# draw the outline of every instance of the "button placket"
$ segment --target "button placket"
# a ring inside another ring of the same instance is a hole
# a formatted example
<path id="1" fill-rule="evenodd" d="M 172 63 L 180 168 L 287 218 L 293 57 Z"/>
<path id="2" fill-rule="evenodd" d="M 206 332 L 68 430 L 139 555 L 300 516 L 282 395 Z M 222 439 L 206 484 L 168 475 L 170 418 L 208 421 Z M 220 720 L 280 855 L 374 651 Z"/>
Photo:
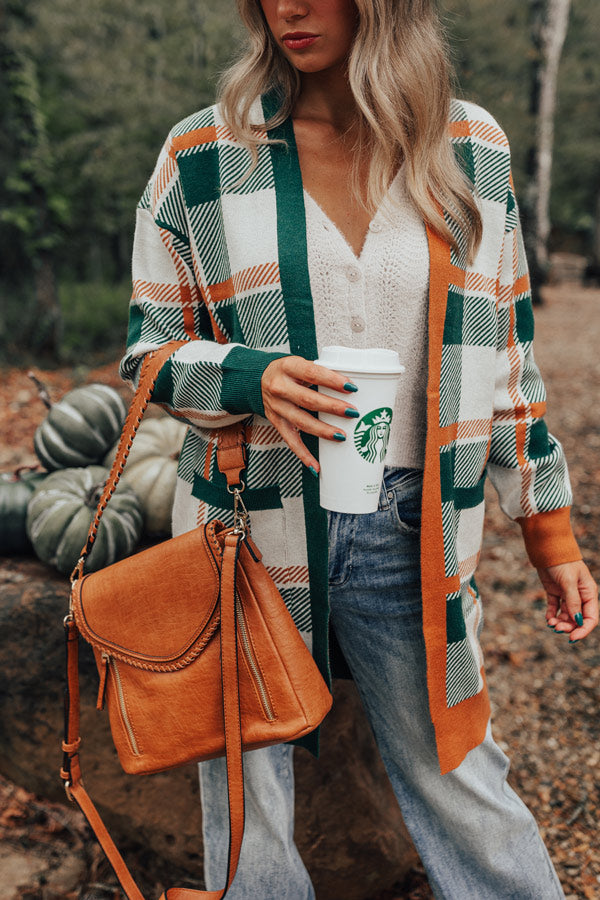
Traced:
<path id="1" fill-rule="evenodd" d="M 364 292 L 364 275 L 360 267 L 356 263 L 346 265 L 344 269 L 345 277 L 353 286 L 349 291 L 350 307 L 350 330 L 355 335 L 362 335 L 366 329 L 365 301 Z"/>

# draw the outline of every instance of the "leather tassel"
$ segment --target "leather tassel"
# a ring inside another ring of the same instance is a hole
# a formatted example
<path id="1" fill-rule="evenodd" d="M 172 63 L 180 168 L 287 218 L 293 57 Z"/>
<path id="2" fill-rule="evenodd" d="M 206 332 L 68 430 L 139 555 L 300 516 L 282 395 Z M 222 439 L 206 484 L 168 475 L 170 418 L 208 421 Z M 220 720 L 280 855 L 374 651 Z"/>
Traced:
<path id="1" fill-rule="evenodd" d="M 100 679 L 97 699 L 96 708 L 99 710 L 103 710 L 104 706 L 104 701 L 109 661 L 109 657 L 103 653 L 102 658 L 102 666 L 100 672 Z"/>

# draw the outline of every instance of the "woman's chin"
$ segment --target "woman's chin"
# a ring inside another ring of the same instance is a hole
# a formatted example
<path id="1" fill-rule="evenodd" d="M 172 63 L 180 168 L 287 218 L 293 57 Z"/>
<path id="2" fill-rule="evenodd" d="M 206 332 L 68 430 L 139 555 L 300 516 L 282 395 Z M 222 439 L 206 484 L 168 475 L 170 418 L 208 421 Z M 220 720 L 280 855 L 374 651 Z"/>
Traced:
<path id="1" fill-rule="evenodd" d="M 311 54 L 307 52 L 306 54 L 296 54 L 286 53 L 285 55 L 292 66 L 301 74 L 314 74 L 330 72 L 338 69 L 345 71 L 345 60 L 331 59 L 324 59 L 322 55 L 315 53 Z"/>

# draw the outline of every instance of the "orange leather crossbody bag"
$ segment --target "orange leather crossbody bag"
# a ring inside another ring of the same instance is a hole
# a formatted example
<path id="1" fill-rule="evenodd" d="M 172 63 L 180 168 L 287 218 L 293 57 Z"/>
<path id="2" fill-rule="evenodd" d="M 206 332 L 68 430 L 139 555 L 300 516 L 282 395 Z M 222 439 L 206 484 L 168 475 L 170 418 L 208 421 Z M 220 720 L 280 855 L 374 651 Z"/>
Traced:
<path id="1" fill-rule="evenodd" d="M 217 448 L 218 467 L 225 475 L 234 503 L 234 525 L 226 528 L 218 519 L 88 575 L 83 573 L 85 560 L 92 548 L 103 512 L 119 481 L 135 435 L 151 397 L 160 367 L 183 342 L 174 342 L 145 356 L 139 384 L 127 416 L 116 455 L 77 565 L 72 575 L 70 610 L 64 621 L 67 651 L 67 679 L 62 776 L 68 796 L 78 803 L 100 842 L 129 900 L 145 900 L 82 784 L 80 760 L 78 658 L 78 635 L 91 643 L 99 673 L 98 708 L 107 707 L 113 739 L 122 767 L 128 773 L 151 774 L 189 762 L 225 755 L 227 764 L 230 824 L 229 866 L 225 885 L 219 892 L 169 888 L 160 900 L 222 900 L 236 873 L 244 827 L 243 751 L 296 739 L 315 729 L 331 708 L 332 697 L 250 535 L 247 515 L 241 496 L 246 458 L 242 424 L 220 430 Z"/>

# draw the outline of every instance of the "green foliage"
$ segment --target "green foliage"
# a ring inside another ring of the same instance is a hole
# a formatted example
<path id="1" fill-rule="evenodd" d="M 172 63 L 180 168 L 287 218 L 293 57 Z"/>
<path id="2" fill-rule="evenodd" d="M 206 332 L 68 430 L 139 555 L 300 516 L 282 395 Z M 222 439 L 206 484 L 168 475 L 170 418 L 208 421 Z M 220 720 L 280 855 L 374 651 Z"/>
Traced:
<path id="1" fill-rule="evenodd" d="M 232 50 L 232 6 L 215 0 L 201 3 L 181 0 L 92 0 L 33 0 L 37 27 L 27 38 L 27 46 L 37 54 L 46 87 L 45 105 L 48 110 L 52 139 L 63 181 L 63 191 L 78 226 L 62 259 L 71 270 L 76 255 L 75 269 L 84 277 L 119 277 L 128 271 L 135 205 L 152 170 L 161 145 L 174 122 L 214 100 L 216 72 L 223 67 Z"/>
<path id="2" fill-rule="evenodd" d="M 57 222 L 53 212 L 61 209 L 61 204 L 54 199 L 53 156 L 46 128 L 46 122 L 42 107 L 36 63 L 22 50 L 5 47 L 2 54 L 2 72 L 5 77 L 6 103 L 4 118 L 12 139 L 5 151 L 8 173 L 3 182 L 1 192 L 0 225 L 3 244 L 15 241 L 20 242 L 23 255 L 33 262 L 39 249 L 53 249 L 58 243 Z"/>
<path id="3" fill-rule="evenodd" d="M 15 3 L 10 10 L 3 59 L 20 59 L 19 82 L 13 86 L 8 110 L 3 103 L 0 111 L 4 132 L 12 135 L 13 140 L 0 139 L 0 168 L 8 174 L 1 189 L 2 222 L 28 233 L 36 221 L 35 204 L 31 202 L 32 175 L 40 181 L 51 171 L 53 182 L 46 206 L 62 229 L 53 245 L 55 262 L 64 271 L 83 280 L 119 278 L 128 273 L 135 205 L 151 172 L 161 144 L 175 122 L 214 100 L 216 74 L 224 67 L 232 51 L 236 34 L 232 4 L 213 0 L 198 3 L 187 0 L 91 0 L 29 0 L 26 20 Z M 39 136 L 34 153 L 13 152 L 17 97 L 31 111 L 29 131 Z M 22 254 L 14 254 L 14 269 L 22 265 Z M 42 136 L 49 154 L 42 153 Z M 0 102 L 7 88 L 0 86 Z"/>
<path id="4" fill-rule="evenodd" d="M 128 280 L 118 284 L 109 284 L 101 282 L 62 282 L 59 286 L 59 295 L 64 327 L 61 349 L 61 357 L 64 362 L 81 362 L 92 353 L 95 357 L 101 354 L 113 358 L 124 350 L 128 313 L 128 302 L 131 295 L 131 285 Z"/>
<path id="5" fill-rule="evenodd" d="M 554 158 L 551 215 L 556 227 L 590 234 L 594 226 L 595 207 L 600 190 L 600 9 L 597 0 L 574 0 L 561 69 L 558 103 L 558 113 L 555 124 L 556 141 Z"/>
<path id="6" fill-rule="evenodd" d="M 128 303 L 131 293 L 131 285 L 129 280 L 118 283 L 63 281 L 57 286 L 63 325 L 59 349 L 55 361 L 67 364 L 86 364 L 91 361 L 98 365 L 104 360 L 112 360 L 123 352 L 127 327 Z M 0 283 L 0 363 L 5 363 L 25 365 L 37 360 L 30 344 L 22 339 L 24 334 L 35 335 L 36 321 L 36 308 L 32 285 L 23 284 L 15 285 Z"/>

